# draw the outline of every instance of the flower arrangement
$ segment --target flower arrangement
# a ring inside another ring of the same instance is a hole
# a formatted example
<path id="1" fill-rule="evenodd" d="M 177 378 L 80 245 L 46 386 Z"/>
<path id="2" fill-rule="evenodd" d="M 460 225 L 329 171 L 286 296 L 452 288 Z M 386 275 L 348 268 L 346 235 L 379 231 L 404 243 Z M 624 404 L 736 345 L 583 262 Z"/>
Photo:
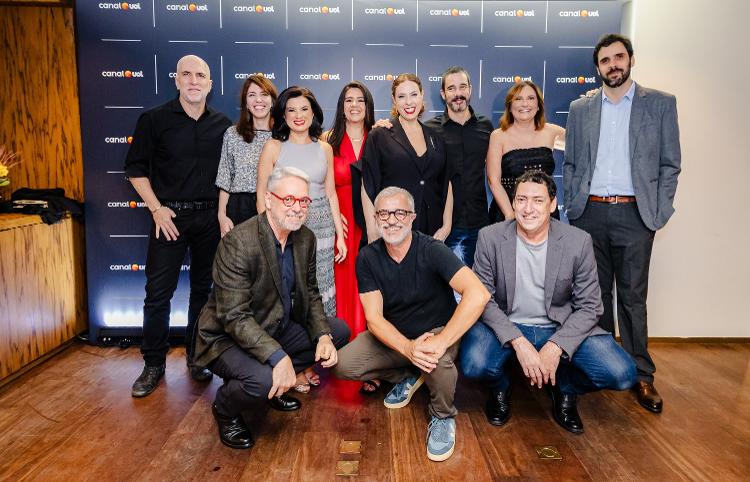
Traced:
<path id="1" fill-rule="evenodd" d="M 17 165 L 21 162 L 18 158 L 18 153 L 7 150 L 4 146 L 0 146 L 0 187 L 4 187 L 10 184 L 9 172 L 11 168 Z"/>

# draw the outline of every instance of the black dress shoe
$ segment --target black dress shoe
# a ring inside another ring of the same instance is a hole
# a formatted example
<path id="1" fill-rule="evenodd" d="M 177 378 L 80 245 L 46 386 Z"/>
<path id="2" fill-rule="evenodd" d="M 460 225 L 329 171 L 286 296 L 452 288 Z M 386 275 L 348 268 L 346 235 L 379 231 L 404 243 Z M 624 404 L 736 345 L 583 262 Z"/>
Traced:
<path id="1" fill-rule="evenodd" d="M 146 365 L 140 375 L 133 384 L 131 390 L 131 395 L 136 398 L 145 397 L 154 391 L 157 387 L 159 381 L 163 376 L 165 372 L 165 364 L 158 366 L 150 366 Z"/>
<path id="2" fill-rule="evenodd" d="M 297 399 L 287 395 L 283 394 L 282 396 L 270 398 L 269 402 L 270 406 L 275 409 L 281 411 L 292 411 L 297 410 L 301 408 L 301 402 Z"/>
<path id="3" fill-rule="evenodd" d="M 189 365 L 189 369 L 190 375 L 192 379 L 199 382 L 204 382 L 209 381 L 213 378 L 213 373 L 208 369 L 204 367 L 196 365 Z"/>
<path id="4" fill-rule="evenodd" d="M 555 421 L 562 427 L 572 433 L 576 434 L 580 434 L 584 432 L 584 427 L 577 410 L 577 396 L 574 394 L 562 394 L 556 385 L 550 391 L 553 403 L 553 413 Z"/>
<path id="5" fill-rule="evenodd" d="M 639 404 L 648 410 L 654 413 L 662 413 L 663 402 L 661 397 L 651 382 L 642 381 L 638 381 L 634 387 Z"/>
<path id="6" fill-rule="evenodd" d="M 511 414 L 510 407 L 510 388 L 502 392 L 491 392 L 487 401 L 485 412 L 489 423 L 496 426 L 503 426 L 509 419 Z"/>
<path id="7" fill-rule="evenodd" d="M 212 407 L 212 412 L 214 417 L 217 422 L 220 439 L 223 444 L 234 449 L 248 449 L 254 445 L 254 438 L 252 434 L 246 426 L 240 416 L 234 417 L 229 417 L 218 414 L 215 402 Z"/>

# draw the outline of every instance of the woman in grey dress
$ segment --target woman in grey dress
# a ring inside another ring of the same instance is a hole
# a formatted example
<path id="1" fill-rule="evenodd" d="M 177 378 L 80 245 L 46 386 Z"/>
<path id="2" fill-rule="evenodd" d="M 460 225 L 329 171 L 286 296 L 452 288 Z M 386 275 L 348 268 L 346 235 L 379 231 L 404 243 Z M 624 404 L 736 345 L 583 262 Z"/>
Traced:
<path id="1" fill-rule="evenodd" d="M 261 152 L 257 184 L 257 212 L 265 211 L 265 190 L 268 178 L 275 167 L 285 167 L 292 166 L 300 169 L 310 177 L 310 196 L 313 200 L 309 208 L 306 224 L 315 234 L 317 239 L 316 266 L 317 280 L 327 317 L 336 317 L 336 305 L 334 275 L 334 261 L 340 262 L 345 259 L 347 252 L 334 178 L 332 149 L 329 144 L 319 139 L 322 133 L 323 113 L 313 94 L 306 88 L 292 86 L 281 92 L 272 112 L 273 122 L 273 139 L 268 141 Z"/>
<path id="2" fill-rule="evenodd" d="M 240 99 L 240 117 L 237 124 L 228 128 L 225 133 L 215 186 L 219 188 L 218 220 L 222 237 L 236 225 L 257 214 L 256 205 L 256 187 L 258 163 L 263 146 L 271 137 L 271 128 L 273 124 L 271 110 L 278 96 L 276 87 L 270 80 L 261 75 L 248 76 L 242 87 Z"/>

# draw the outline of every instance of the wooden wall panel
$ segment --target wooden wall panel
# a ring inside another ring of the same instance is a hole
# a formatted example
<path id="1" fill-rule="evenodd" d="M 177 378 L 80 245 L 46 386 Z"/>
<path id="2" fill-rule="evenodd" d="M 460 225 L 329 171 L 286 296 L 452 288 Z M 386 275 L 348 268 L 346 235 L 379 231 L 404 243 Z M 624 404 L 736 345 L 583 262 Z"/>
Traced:
<path id="1" fill-rule="evenodd" d="M 34 188 L 63 187 L 69 197 L 83 201 L 83 172 L 73 15 L 72 8 L 0 6 L 0 65 L 4 66 L 4 84 L 0 90 L 0 143 L 22 154 L 23 163 L 14 169 L 11 176 L 13 184 L 2 192 L 6 196 L 15 189 L 26 186 Z"/>
<path id="2" fill-rule="evenodd" d="M 4 378 L 64 343 L 86 329 L 85 297 L 83 253 L 83 228 L 80 222 L 68 218 L 54 225 L 45 225 L 35 216 L 3 215 L 0 219 L 0 308 L 0 379 Z"/>

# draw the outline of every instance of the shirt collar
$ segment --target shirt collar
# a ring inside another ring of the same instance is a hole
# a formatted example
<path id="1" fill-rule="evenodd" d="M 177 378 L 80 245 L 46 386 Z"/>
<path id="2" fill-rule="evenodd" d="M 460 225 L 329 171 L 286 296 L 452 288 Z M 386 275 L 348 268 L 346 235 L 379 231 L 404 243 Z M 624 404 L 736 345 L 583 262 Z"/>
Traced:
<path id="1" fill-rule="evenodd" d="M 454 121 L 449 117 L 447 105 L 444 111 L 442 122 L 442 125 L 445 126 L 448 122 L 452 122 L 457 125 L 461 125 Z M 476 121 L 477 119 L 472 106 L 468 105 L 471 115 L 468 121 L 467 119 L 467 124 L 473 121 Z"/>
<path id="2" fill-rule="evenodd" d="M 622 99 L 627 99 L 631 103 L 635 92 L 636 83 L 634 80 L 627 92 L 623 95 Z M 609 98 L 602 88 L 602 102 L 608 102 L 614 105 L 614 104 Z"/>
<path id="3" fill-rule="evenodd" d="M 176 113 L 183 113 L 187 115 L 179 99 L 179 91 L 176 97 L 170 102 L 169 106 L 172 111 Z M 204 111 L 201 117 L 213 114 L 214 110 L 206 102 Z"/>

